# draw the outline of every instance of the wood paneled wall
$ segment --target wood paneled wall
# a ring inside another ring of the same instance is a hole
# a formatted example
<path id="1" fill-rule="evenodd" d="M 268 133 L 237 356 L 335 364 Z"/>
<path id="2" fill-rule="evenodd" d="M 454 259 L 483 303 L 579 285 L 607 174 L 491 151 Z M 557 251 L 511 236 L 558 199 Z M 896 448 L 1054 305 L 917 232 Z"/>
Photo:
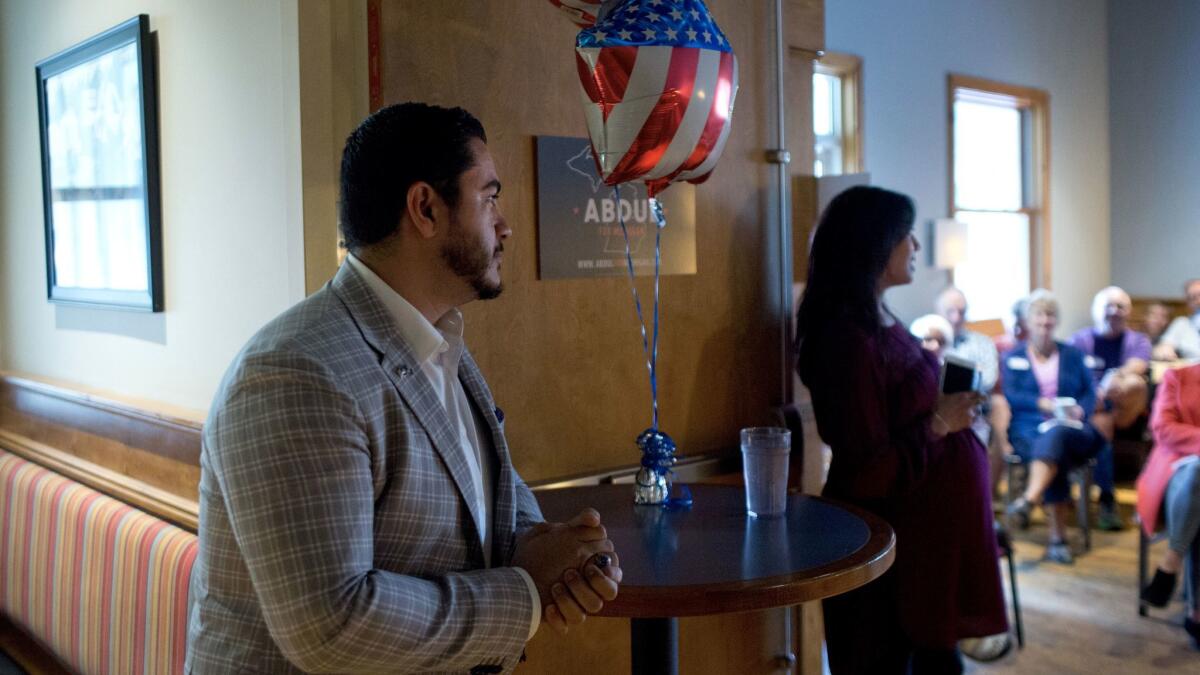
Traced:
<path id="1" fill-rule="evenodd" d="M 1148 307 L 1153 304 L 1161 304 L 1167 306 L 1172 319 L 1189 315 L 1186 299 L 1180 298 L 1132 297 L 1132 309 L 1129 324 L 1135 330 L 1144 331 L 1144 321 Z"/>
<path id="2" fill-rule="evenodd" d="M 538 280 L 534 137 L 541 135 L 586 136 L 573 53 L 575 28 L 546 2 L 494 3 L 465 0 L 445 0 L 435 3 L 379 2 L 379 52 L 382 104 L 411 100 L 466 107 L 483 121 L 505 188 L 502 204 L 514 233 L 506 248 L 504 297 L 466 307 L 468 341 L 507 417 L 507 432 L 517 468 L 530 481 L 630 465 L 639 458 L 632 439 L 650 423 L 649 387 L 627 279 L 544 281 Z M 774 422 L 773 408 L 782 404 L 779 334 L 784 317 L 778 315 L 778 238 L 772 208 L 775 173 L 764 154 L 773 144 L 774 2 L 711 0 L 707 5 L 739 55 L 740 83 L 730 140 L 711 180 L 697 188 L 697 275 L 663 277 L 659 375 L 662 427 L 677 440 L 681 455 L 718 452 L 735 449 L 739 427 Z M 766 655 L 781 653 L 782 610 L 681 620 L 681 671 L 699 673 L 770 673 L 778 670 Z M 824 46 L 823 0 L 785 1 L 787 137 L 793 175 L 812 173 L 811 60 Z M 610 672 L 627 668 L 629 656 L 628 620 L 592 619 L 564 639 L 544 630 L 530 643 L 524 672 Z M 801 672 L 820 672 L 820 630 L 816 603 L 795 612 Z M 651 291 L 649 281 L 638 282 L 644 299 Z"/>
<path id="3" fill-rule="evenodd" d="M 649 385 L 627 278 L 540 281 L 538 277 L 534 138 L 540 134 L 587 137 L 573 52 L 576 28 L 548 3 L 445 0 L 437 2 L 381 2 L 380 61 L 384 104 L 412 100 L 465 107 L 483 120 L 505 189 L 501 204 L 515 233 L 505 248 L 505 293 L 499 300 L 467 306 L 467 340 L 507 418 L 507 431 L 516 466 L 528 481 L 633 464 L 640 458 L 633 438 L 650 424 Z M 773 3 L 713 0 L 708 5 L 739 57 L 740 83 L 730 140 L 711 180 L 697 188 L 697 275 L 663 277 L 659 372 L 661 427 L 676 439 L 681 455 L 733 450 L 740 427 L 771 422 L 771 408 L 781 404 L 778 301 L 777 230 L 771 211 L 774 169 L 765 160 L 773 122 Z M 653 291 L 648 279 L 638 281 L 644 304 Z"/>
<path id="4" fill-rule="evenodd" d="M 384 1 L 378 3 L 380 43 L 370 57 L 380 64 L 383 103 L 413 100 L 467 107 L 484 122 L 505 188 L 503 206 L 514 231 L 505 260 L 506 292 L 502 299 L 469 305 L 467 339 L 507 417 L 507 432 L 518 469 L 531 481 L 630 465 L 639 459 L 633 439 L 650 421 L 649 389 L 627 279 L 542 281 L 537 278 L 536 198 L 534 142 L 535 135 L 586 135 L 574 62 L 574 27 L 546 2 Z M 778 303 L 777 236 L 772 209 L 774 169 L 764 158 L 773 138 L 773 3 L 769 1 L 709 0 L 710 9 L 738 52 L 741 79 L 731 137 L 713 178 L 697 189 L 697 275 L 664 277 L 659 371 L 662 424 L 686 455 L 733 450 L 739 427 L 773 422 L 781 386 Z M 0 445 L 40 456 L 30 457 L 87 483 L 86 474 L 118 478 L 151 511 L 155 500 L 193 530 L 199 471 L 200 424 L 73 392 L 23 378 L 0 377 Z M 681 620 L 681 671 L 691 673 L 770 673 L 779 670 L 769 655 L 782 652 L 782 613 L 791 609 Z M 811 57 L 823 47 L 823 0 L 787 0 L 785 7 L 789 105 L 788 136 L 795 174 L 811 168 Z M 629 661 L 628 620 L 594 618 L 564 639 L 545 629 L 530 643 L 524 672 L 621 672 Z M 819 655 L 819 638 L 811 626 L 814 604 L 806 612 L 802 665 Z M 651 291 L 649 280 L 638 282 L 644 299 Z"/>
<path id="5" fill-rule="evenodd" d="M 774 658 L 785 651 L 781 629 L 783 625 L 780 613 L 791 609 L 683 618 L 679 623 L 679 673 L 691 675 L 766 675 L 785 671 Z M 588 619 L 564 637 L 548 629 L 542 629 L 526 647 L 527 660 L 515 671 L 520 675 L 567 673 L 578 675 L 629 673 L 630 655 L 629 619 L 593 618 Z M 819 662 L 816 671 L 794 671 L 820 673 Z M 770 642 L 764 650 L 764 641 Z"/>

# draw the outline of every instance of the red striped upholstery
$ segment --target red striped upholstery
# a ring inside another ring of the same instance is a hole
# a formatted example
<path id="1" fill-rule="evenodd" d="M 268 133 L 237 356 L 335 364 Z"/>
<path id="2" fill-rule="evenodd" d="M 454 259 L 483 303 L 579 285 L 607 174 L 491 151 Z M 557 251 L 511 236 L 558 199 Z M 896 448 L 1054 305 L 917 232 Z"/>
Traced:
<path id="1" fill-rule="evenodd" d="M 185 654 L 189 581 L 197 550 L 197 536 L 19 457 L 0 451 L 0 611 L 41 639 L 65 663 L 84 674 L 182 673 Z"/>

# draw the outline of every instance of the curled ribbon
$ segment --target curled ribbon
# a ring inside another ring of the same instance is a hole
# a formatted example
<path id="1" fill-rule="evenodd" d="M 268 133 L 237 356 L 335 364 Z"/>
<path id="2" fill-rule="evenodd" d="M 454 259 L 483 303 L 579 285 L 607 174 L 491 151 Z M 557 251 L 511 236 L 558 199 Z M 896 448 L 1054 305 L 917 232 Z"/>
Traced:
<path id="1" fill-rule="evenodd" d="M 649 377 L 652 403 L 652 425 L 637 437 L 637 443 L 642 452 L 641 466 L 649 473 L 650 482 L 644 483 L 638 478 L 638 488 L 646 494 L 656 494 L 660 482 L 665 483 L 665 490 L 649 503 L 661 503 L 667 508 L 686 508 L 692 504 L 691 492 L 686 486 L 681 486 L 680 497 L 670 497 L 669 493 L 673 472 L 671 468 L 677 460 L 675 456 L 676 445 L 671 437 L 658 429 L 659 416 L 656 374 L 659 328 L 661 249 L 661 234 L 666 222 L 661 203 L 656 198 L 650 198 L 650 207 L 656 223 L 655 249 L 653 322 L 649 337 L 637 288 L 631 249 L 627 228 L 621 211 L 618 207 L 618 219 L 624 237 L 627 267 L 636 313 L 638 318 Z M 619 185 L 614 187 L 614 201 L 620 205 Z"/>
<path id="2" fill-rule="evenodd" d="M 656 429 L 650 428 L 642 432 L 637 439 L 637 443 L 642 452 L 641 465 L 653 475 L 667 477 L 667 485 L 673 484 L 670 477 L 675 475 L 671 467 L 676 463 L 677 459 L 675 455 L 676 445 L 669 435 Z M 689 488 L 685 485 L 680 485 L 679 495 L 675 497 L 665 494 L 662 502 L 663 506 L 668 509 L 688 507 L 692 505 L 692 496 Z M 651 487 L 643 484 L 639 481 L 639 487 Z"/>

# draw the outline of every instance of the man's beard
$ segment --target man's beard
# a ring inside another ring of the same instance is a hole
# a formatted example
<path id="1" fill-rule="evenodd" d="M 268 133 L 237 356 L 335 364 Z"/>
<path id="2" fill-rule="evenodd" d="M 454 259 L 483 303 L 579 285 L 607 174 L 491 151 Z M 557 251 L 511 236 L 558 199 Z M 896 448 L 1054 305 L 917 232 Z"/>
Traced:
<path id="1" fill-rule="evenodd" d="M 496 254 L 504 250 L 502 243 L 493 251 L 488 251 L 465 234 L 465 230 L 455 217 L 452 225 L 453 229 L 451 235 L 442 247 L 440 252 L 443 259 L 454 273 L 469 284 L 481 300 L 493 299 L 499 296 L 503 290 L 502 282 L 492 282 L 486 277 Z"/>

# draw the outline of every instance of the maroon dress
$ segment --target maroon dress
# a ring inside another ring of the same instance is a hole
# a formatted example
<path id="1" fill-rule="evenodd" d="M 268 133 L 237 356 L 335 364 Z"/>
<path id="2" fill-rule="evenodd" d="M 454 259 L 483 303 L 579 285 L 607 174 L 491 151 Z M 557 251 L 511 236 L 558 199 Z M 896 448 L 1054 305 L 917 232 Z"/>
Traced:
<path id="1" fill-rule="evenodd" d="M 833 672 L 880 672 L 904 666 L 886 663 L 888 646 L 902 653 L 911 648 L 950 649 L 960 638 L 1000 633 L 1007 629 L 990 498 L 989 468 L 985 449 L 969 429 L 935 440 L 929 428 L 938 393 L 938 365 L 935 355 L 923 349 L 898 323 L 874 336 L 848 321 L 835 321 L 806 337 L 799 366 L 801 377 L 810 390 L 820 436 L 832 447 L 832 462 L 823 495 L 865 508 L 889 521 L 897 536 L 895 565 L 878 581 L 825 602 L 827 640 Z"/>

